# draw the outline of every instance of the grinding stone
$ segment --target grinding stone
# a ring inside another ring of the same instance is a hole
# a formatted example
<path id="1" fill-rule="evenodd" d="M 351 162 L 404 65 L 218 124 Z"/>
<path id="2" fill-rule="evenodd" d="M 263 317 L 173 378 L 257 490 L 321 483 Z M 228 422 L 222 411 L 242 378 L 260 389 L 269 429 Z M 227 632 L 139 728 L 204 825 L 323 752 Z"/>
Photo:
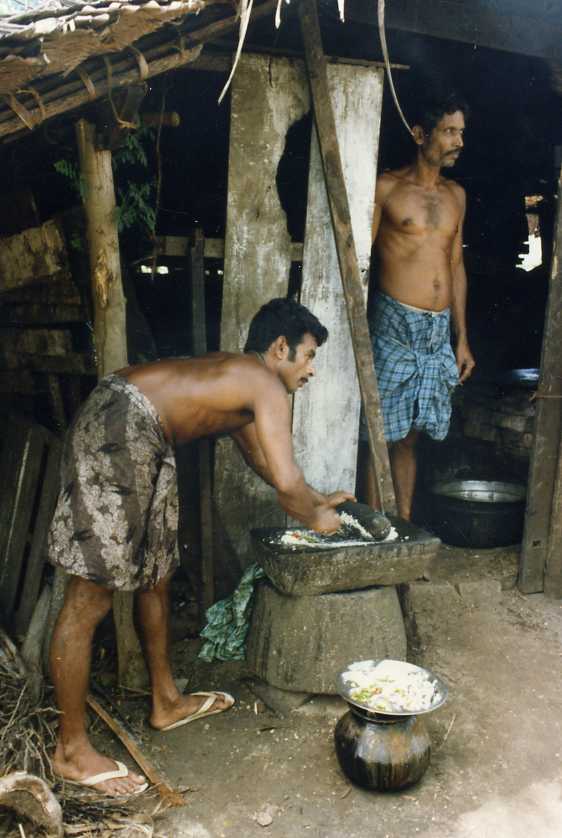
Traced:
<path id="1" fill-rule="evenodd" d="M 384 586 L 396 585 L 421 578 L 430 562 L 437 553 L 441 543 L 439 539 L 403 520 L 391 517 L 391 522 L 398 532 L 399 538 L 394 541 L 368 542 L 361 546 L 339 547 L 336 542 L 331 548 L 315 549 L 313 545 L 295 549 L 270 542 L 286 531 L 278 528 L 264 528 L 251 531 L 255 559 L 279 592 L 294 596 L 312 596 L 332 592 L 357 590 L 375 585 Z"/>

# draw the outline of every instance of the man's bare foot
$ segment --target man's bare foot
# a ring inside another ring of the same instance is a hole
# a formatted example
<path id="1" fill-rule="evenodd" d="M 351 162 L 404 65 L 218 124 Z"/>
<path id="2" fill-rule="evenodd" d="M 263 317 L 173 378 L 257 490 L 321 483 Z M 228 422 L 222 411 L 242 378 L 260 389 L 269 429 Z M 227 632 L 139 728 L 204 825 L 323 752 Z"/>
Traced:
<path id="1" fill-rule="evenodd" d="M 207 702 L 205 711 L 200 718 L 227 710 L 233 705 L 234 701 L 228 694 L 217 691 L 206 693 L 179 695 L 174 701 L 163 703 L 161 707 L 153 709 L 150 719 L 151 726 L 158 730 L 169 729 L 171 725 L 177 726 L 190 720 L 191 716 L 197 716 Z M 210 700 L 214 696 L 214 700 Z"/>
<path id="2" fill-rule="evenodd" d="M 53 759 L 53 768 L 56 775 L 64 780 L 80 783 L 96 775 L 118 770 L 115 760 L 106 757 L 98 752 L 88 742 L 75 746 L 70 745 L 63 746 L 59 741 Z M 134 795 L 147 780 L 141 775 L 130 772 L 124 777 L 116 778 L 87 786 L 110 796 Z"/>

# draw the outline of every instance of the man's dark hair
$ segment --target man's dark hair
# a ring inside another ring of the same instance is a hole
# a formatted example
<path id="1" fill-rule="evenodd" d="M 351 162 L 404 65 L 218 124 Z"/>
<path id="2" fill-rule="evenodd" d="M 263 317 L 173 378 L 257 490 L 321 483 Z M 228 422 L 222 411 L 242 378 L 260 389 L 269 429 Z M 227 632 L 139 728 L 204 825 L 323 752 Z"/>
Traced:
<path id="1" fill-rule="evenodd" d="M 466 121 L 469 116 L 469 108 L 466 102 L 456 90 L 445 90 L 437 88 L 429 89 L 425 88 L 416 99 L 412 115 L 412 125 L 420 125 L 427 136 L 429 136 L 443 116 L 459 111 L 463 113 Z"/>
<path id="2" fill-rule="evenodd" d="M 243 352 L 266 352 L 274 341 L 281 336 L 285 337 L 290 350 L 289 360 L 294 360 L 296 348 L 306 333 L 310 333 L 316 340 L 318 347 L 322 345 L 328 337 L 328 331 L 312 313 L 304 306 L 292 299 L 282 298 L 276 298 L 263 305 L 253 318 L 250 324 L 247 340 Z"/>

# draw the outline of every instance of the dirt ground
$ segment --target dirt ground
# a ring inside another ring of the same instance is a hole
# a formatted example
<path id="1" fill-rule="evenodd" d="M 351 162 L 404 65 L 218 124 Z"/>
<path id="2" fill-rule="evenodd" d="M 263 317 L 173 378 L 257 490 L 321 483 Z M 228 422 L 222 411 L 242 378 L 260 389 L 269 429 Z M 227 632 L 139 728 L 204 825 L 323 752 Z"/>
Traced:
<path id="1" fill-rule="evenodd" d="M 432 743 L 431 766 L 419 784 L 399 793 L 374 793 L 353 786 L 339 769 L 333 746 L 334 721 L 347 710 L 341 698 L 316 698 L 284 719 L 261 707 L 249 689 L 244 664 L 206 664 L 195 659 L 198 641 L 188 640 L 175 644 L 174 655 L 178 676 L 188 678 L 187 691 L 216 687 L 234 693 L 238 703 L 230 712 L 199 721 L 166 734 L 151 732 L 144 721 L 148 707 L 143 699 L 129 700 L 122 706 L 140 732 L 146 750 L 174 784 L 190 787 L 185 808 L 170 810 L 157 821 L 157 834 L 166 838 L 251 838 L 268 835 L 272 838 L 410 838 L 559 838 L 562 834 L 562 602 L 546 600 L 542 594 L 522 596 L 515 587 L 517 554 L 510 549 L 469 552 L 444 547 L 423 582 L 416 583 L 410 593 L 411 625 L 415 630 L 411 658 L 430 667 L 449 684 L 449 699 L 441 709 L 427 717 Z M 118 756 L 117 744 L 105 740 L 103 747 Z"/>

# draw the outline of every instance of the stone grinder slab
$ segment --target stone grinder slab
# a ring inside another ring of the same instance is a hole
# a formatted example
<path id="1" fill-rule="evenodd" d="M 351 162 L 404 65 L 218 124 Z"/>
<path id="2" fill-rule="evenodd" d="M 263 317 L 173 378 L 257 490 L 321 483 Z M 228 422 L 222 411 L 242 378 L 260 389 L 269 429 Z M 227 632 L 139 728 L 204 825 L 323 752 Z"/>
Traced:
<path id="1" fill-rule="evenodd" d="M 389 516 L 392 525 L 399 535 L 395 540 L 377 541 L 367 541 L 349 547 L 339 543 L 332 535 L 329 542 L 319 546 L 305 543 L 296 547 L 283 544 L 279 541 L 283 534 L 297 528 L 258 528 L 251 531 L 254 557 L 278 591 L 289 596 L 315 596 L 321 594 L 363 589 L 372 586 L 387 586 L 400 584 L 420 578 L 439 549 L 440 540 L 408 522 Z"/>

